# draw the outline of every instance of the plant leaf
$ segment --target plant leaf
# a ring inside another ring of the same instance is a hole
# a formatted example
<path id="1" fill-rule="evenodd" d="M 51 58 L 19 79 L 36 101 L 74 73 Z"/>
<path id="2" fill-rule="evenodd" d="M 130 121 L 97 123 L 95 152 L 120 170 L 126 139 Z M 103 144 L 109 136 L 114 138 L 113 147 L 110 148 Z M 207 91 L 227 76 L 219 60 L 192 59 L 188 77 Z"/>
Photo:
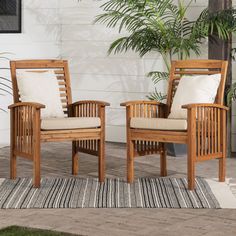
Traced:
<path id="1" fill-rule="evenodd" d="M 155 84 L 156 84 L 163 80 L 168 80 L 169 78 L 169 73 L 167 72 L 155 71 L 151 71 L 153 72 L 149 72 L 147 76 L 151 78 L 154 83 Z"/>

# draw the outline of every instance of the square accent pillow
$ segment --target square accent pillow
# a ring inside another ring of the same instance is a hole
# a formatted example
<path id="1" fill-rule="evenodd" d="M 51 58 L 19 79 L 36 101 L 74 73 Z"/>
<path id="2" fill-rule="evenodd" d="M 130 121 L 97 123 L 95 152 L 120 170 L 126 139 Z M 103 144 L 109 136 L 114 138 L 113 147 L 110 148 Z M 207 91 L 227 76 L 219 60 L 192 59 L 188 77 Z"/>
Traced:
<path id="1" fill-rule="evenodd" d="M 188 76 L 184 76 L 181 78 L 175 94 L 173 100 L 173 102 L 171 108 L 171 112 L 168 117 L 168 118 L 179 119 L 187 119 L 187 110 L 181 108 L 182 106 L 183 105 L 195 103 L 214 103 L 217 92 L 221 79 L 221 74 L 215 74 L 211 75 Z"/>
<path id="2" fill-rule="evenodd" d="M 41 110 L 41 118 L 55 118 L 64 117 L 64 114 L 60 98 L 60 94 L 59 87 L 56 75 L 53 70 L 44 71 L 40 72 L 36 72 L 23 70 L 18 70 L 16 73 L 17 82 L 19 90 L 20 97 L 22 102 L 36 102 L 45 105 L 45 108 Z"/>

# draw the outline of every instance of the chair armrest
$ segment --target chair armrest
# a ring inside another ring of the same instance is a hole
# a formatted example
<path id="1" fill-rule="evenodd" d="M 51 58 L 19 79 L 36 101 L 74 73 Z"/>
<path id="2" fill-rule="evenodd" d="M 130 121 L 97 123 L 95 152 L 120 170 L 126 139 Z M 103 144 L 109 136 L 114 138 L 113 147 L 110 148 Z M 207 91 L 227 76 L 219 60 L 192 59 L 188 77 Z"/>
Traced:
<path id="1" fill-rule="evenodd" d="M 198 103 L 194 104 L 187 104 L 182 106 L 183 109 L 187 109 L 198 108 L 198 107 L 203 108 L 217 108 L 222 109 L 228 111 L 229 109 L 229 108 L 223 105 L 218 104 L 204 103 Z"/>
<path id="2" fill-rule="evenodd" d="M 190 121 L 194 123 L 199 122 L 211 122 L 208 120 L 211 120 L 215 117 L 219 115 L 224 115 L 225 117 L 227 110 L 228 112 L 229 108 L 223 105 L 218 104 L 204 103 L 198 103 L 194 104 L 187 104 L 182 106 L 183 109 L 187 109 L 187 114 L 188 124 Z"/>
<path id="3" fill-rule="evenodd" d="M 32 158 L 36 145 L 40 142 L 41 122 L 41 108 L 46 108 L 43 104 L 27 102 L 19 102 L 9 106 L 11 120 L 10 118 L 11 136 L 11 143 L 14 147 L 14 151 L 18 152 L 21 155 Z"/>
<path id="4" fill-rule="evenodd" d="M 127 122 L 129 122 L 129 119 L 134 117 L 151 118 L 164 118 L 166 117 L 167 105 L 163 103 L 156 101 L 134 100 L 136 101 L 130 101 L 119 104 L 126 107 L 127 117 Z"/>
<path id="5" fill-rule="evenodd" d="M 162 106 L 166 106 L 166 104 L 156 101 L 152 101 L 140 100 L 135 100 L 133 101 L 129 101 L 121 103 L 120 106 L 128 106 L 141 104 L 154 105 Z"/>
<path id="6" fill-rule="evenodd" d="M 78 101 L 68 105 L 68 107 L 71 107 L 84 104 L 96 104 L 102 106 L 110 106 L 110 103 L 104 102 L 105 101 L 90 100 L 81 100 L 83 101 Z"/>
<path id="7" fill-rule="evenodd" d="M 105 107 L 110 105 L 109 103 L 101 101 L 91 100 L 82 100 L 84 101 L 79 101 L 68 105 L 69 115 L 71 117 L 100 117 L 102 120 L 104 116 L 105 118 Z"/>
<path id="8" fill-rule="evenodd" d="M 38 109 L 45 108 L 45 105 L 39 103 L 27 102 L 17 102 L 19 103 L 15 103 L 7 107 L 10 109 L 18 107 L 28 106 L 31 107 Z"/>
<path id="9" fill-rule="evenodd" d="M 199 103 L 195 104 L 187 104 L 182 106 L 182 108 L 187 109 L 187 122 L 188 126 L 187 130 L 188 136 L 188 141 L 191 148 L 196 156 L 199 161 L 209 157 L 214 158 L 220 157 L 225 150 L 226 130 L 227 128 L 226 115 L 228 107 L 218 104 Z"/>

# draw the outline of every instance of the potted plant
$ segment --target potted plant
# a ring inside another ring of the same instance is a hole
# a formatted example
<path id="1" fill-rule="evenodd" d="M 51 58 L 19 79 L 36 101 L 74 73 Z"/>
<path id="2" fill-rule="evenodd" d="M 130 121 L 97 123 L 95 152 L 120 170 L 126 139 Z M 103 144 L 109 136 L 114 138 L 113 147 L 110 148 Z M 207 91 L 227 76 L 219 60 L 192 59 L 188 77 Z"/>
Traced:
<path id="1" fill-rule="evenodd" d="M 231 33 L 236 30 L 236 9 L 223 10 L 216 13 L 210 13 L 208 8 L 204 9 L 196 20 L 189 20 L 186 15 L 193 0 L 186 1 L 182 0 L 175 1 L 171 0 L 110 0 L 101 6 L 104 12 L 96 17 L 95 22 L 104 24 L 108 27 L 113 28 L 117 28 L 120 33 L 124 31 L 127 36 L 120 37 L 111 44 L 108 51 L 109 53 L 119 53 L 131 50 L 136 52 L 142 57 L 150 52 L 155 52 L 161 55 L 165 64 L 165 71 L 151 71 L 148 75 L 154 83 L 154 91 L 147 97 L 152 100 L 165 101 L 166 97 L 166 93 L 158 90 L 158 83 L 163 80 L 168 81 L 171 60 L 176 59 L 180 60 L 187 59 L 193 54 L 199 56 L 201 53 L 201 47 L 204 41 L 207 40 L 209 35 L 217 35 L 222 39 L 228 39 Z M 185 146 L 178 144 L 171 147 L 174 156 L 177 153 L 181 154 L 186 151 Z"/>

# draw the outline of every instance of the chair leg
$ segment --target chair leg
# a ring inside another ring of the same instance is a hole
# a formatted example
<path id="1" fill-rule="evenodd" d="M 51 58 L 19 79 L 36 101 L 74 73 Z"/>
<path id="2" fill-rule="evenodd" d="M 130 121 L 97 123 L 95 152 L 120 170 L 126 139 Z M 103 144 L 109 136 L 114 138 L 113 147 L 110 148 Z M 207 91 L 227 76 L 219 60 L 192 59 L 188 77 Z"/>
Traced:
<path id="1" fill-rule="evenodd" d="M 163 177 L 167 176 L 167 168 L 166 151 L 165 145 L 164 143 L 160 143 L 161 147 L 160 154 L 160 167 L 161 171 L 160 175 Z"/>
<path id="2" fill-rule="evenodd" d="M 191 154 L 190 150 L 188 153 L 188 166 L 187 170 L 188 180 L 188 189 L 190 190 L 194 190 L 195 188 L 195 163 L 192 155 Z"/>
<path id="3" fill-rule="evenodd" d="M 77 143 L 76 141 L 72 141 L 72 175 L 78 175 L 79 163 L 79 156 L 77 148 Z"/>
<path id="4" fill-rule="evenodd" d="M 13 154 L 13 150 L 11 146 L 10 161 L 10 179 L 15 179 L 16 177 L 16 163 L 17 165 L 16 160 L 16 155 Z"/>
<path id="5" fill-rule="evenodd" d="M 225 182 L 226 168 L 226 158 L 227 154 L 226 145 L 227 140 L 226 127 L 226 115 L 225 110 L 222 117 L 222 130 L 223 132 L 221 133 L 222 137 L 221 135 L 222 154 L 223 152 L 222 158 L 219 159 L 219 182 Z"/>
<path id="6" fill-rule="evenodd" d="M 225 174 L 226 176 L 225 171 L 226 167 L 225 169 L 226 160 L 225 155 L 223 158 L 219 159 L 219 182 L 225 182 Z"/>
<path id="7" fill-rule="evenodd" d="M 133 183 L 134 179 L 134 143 L 131 139 L 131 141 L 127 142 L 127 182 L 129 183 Z"/>
<path id="8" fill-rule="evenodd" d="M 15 114 L 12 110 L 10 113 L 11 120 L 10 118 L 11 127 L 10 136 L 11 134 L 10 145 L 10 179 L 15 179 L 17 171 L 16 170 L 17 162 L 16 158 L 17 158 L 15 154 L 14 155 L 15 147 L 16 131 L 15 127 L 14 126 L 15 118 Z"/>
<path id="9" fill-rule="evenodd" d="M 37 151 L 36 149 L 33 157 L 34 167 L 34 184 L 33 184 L 35 188 L 39 188 L 40 187 L 41 177 L 40 165 L 41 159 L 40 148 L 41 147 L 37 148 Z"/>
<path id="10" fill-rule="evenodd" d="M 99 182 L 104 182 L 105 178 L 105 140 L 101 139 L 103 140 L 99 140 L 99 148 L 98 167 L 99 171 L 98 169 L 99 177 Z"/>

